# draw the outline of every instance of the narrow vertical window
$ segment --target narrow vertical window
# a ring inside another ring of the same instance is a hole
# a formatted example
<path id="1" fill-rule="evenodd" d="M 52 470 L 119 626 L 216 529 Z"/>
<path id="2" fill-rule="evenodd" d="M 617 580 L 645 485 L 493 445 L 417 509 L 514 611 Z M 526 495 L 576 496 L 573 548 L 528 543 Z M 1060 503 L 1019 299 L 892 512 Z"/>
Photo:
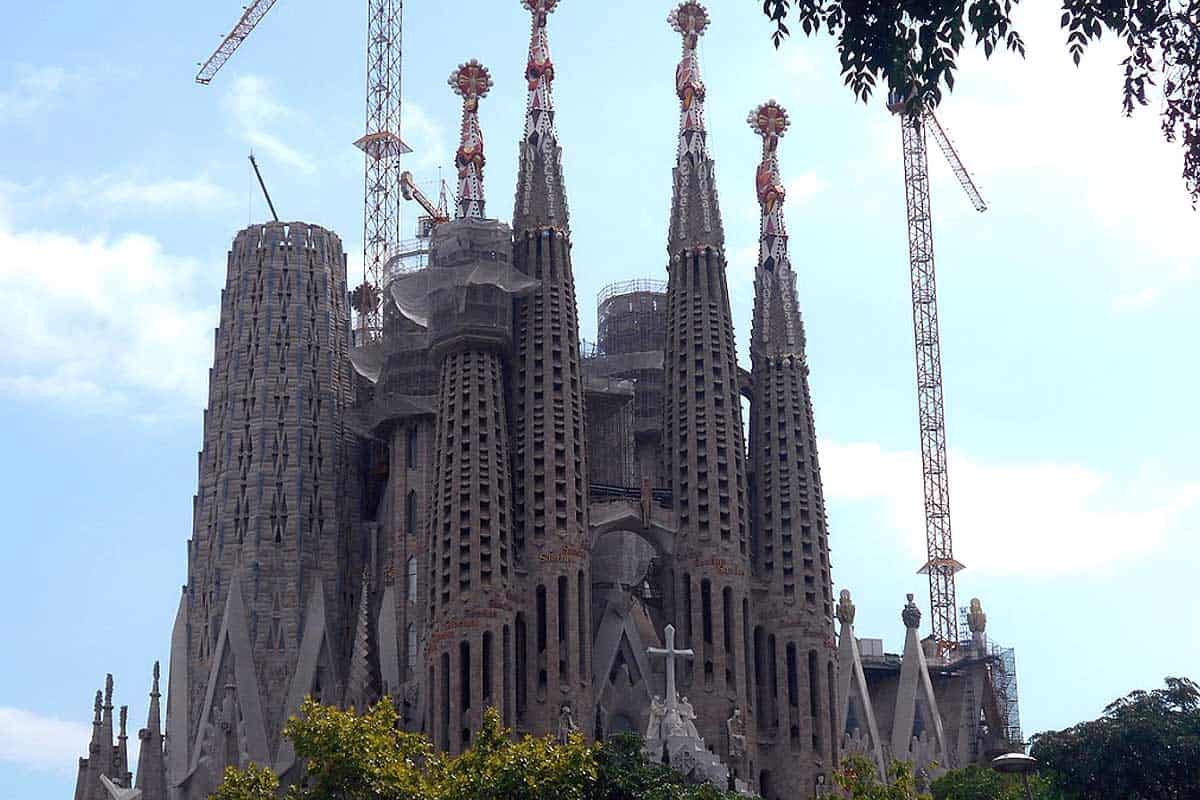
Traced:
<path id="1" fill-rule="evenodd" d="M 514 726 L 513 713 L 513 704 L 510 698 L 512 663 L 512 634 L 509 625 L 504 625 L 502 633 L 502 658 L 501 669 L 502 683 L 500 703 L 502 710 L 502 718 L 505 726 L 510 728 Z"/>
<path id="2" fill-rule="evenodd" d="M 692 642 L 693 629 L 692 616 L 692 587 L 690 574 L 685 573 L 682 577 L 683 601 L 684 645 L 689 647 Z"/>
<path id="3" fill-rule="evenodd" d="M 450 743 L 450 719 L 451 715 L 450 702 L 450 658 L 449 653 L 443 653 L 441 658 L 442 674 L 442 689 L 441 693 L 442 709 L 441 731 L 442 749 L 448 750 Z"/>
<path id="4" fill-rule="evenodd" d="M 493 651 L 492 642 L 493 636 L 490 631 L 484 631 L 482 638 L 482 649 L 481 653 L 482 663 L 482 687 L 483 704 L 485 708 L 494 704 L 493 688 L 492 684 L 493 678 L 493 668 L 492 659 Z"/>
<path id="5" fill-rule="evenodd" d="M 517 613 L 514 624 L 516 681 L 516 713 L 519 717 L 524 714 L 526 708 L 528 679 L 527 670 L 528 655 L 526 625 L 523 613 Z"/>
<path id="6" fill-rule="evenodd" d="M 407 599 L 410 604 L 416 604 L 418 597 L 418 570 L 417 561 L 415 556 L 409 556 L 406 562 L 407 590 Z"/>
<path id="7" fill-rule="evenodd" d="M 560 682 L 565 683 L 568 679 L 569 644 L 568 637 L 568 631 L 569 613 L 568 608 L 569 582 L 566 576 L 559 576 L 557 582 L 557 614 L 558 668 Z"/>
<path id="8" fill-rule="evenodd" d="M 812 734 L 812 746 L 815 751 L 821 751 L 821 728 L 819 722 L 819 682 L 818 655 L 815 650 L 810 650 L 808 654 L 808 674 L 811 724 Z"/>
<path id="9" fill-rule="evenodd" d="M 702 620 L 703 640 L 706 645 L 711 645 L 713 641 L 712 611 L 711 582 L 707 579 L 703 579 L 701 583 Z"/>
<path id="10" fill-rule="evenodd" d="M 587 678 L 586 651 L 587 643 L 590 637 L 590 626 L 588 622 L 589 610 L 585 601 L 586 597 L 584 572 L 580 570 L 577 574 L 577 614 L 578 648 L 578 672 L 581 682 Z"/>
<path id="11" fill-rule="evenodd" d="M 787 686 L 789 707 L 799 708 L 799 683 L 797 649 L 795 643 L 788 643 L 786 649 Z"/>
<path id="12" fill-rule="evenodd" d="M 415 623 L 409 623 L 407 627 L 406 638 L 406 651 L 407 666 L 410 672 L 415 669 L 417 661 L 417 651 L 418 647 L 417 632 Z"/>
<path id="13" fill-rule="evenodd" d="M 406 453 L 406 468 L 413 469 L 417 467 L 417 430 L 415 425 L 407 428 Z"/>
<path id="14" fill-rule="evenodd" d="M 459 652 L 460 692 L 460 713 L 459 720 L 461 728 L 461 740 L 464 745 L 470 742 L 470 731 L 468 714 L 471 709 L 471 666 L 470 645 L 466 640 L 460 642 Z"/>
<path id="15" fill-rule="evenodd" d="M 406 533 L 410 535 L 415 535 L 417 528 L 417 494 L 415 490 L 410 490 L 407 494 L 405 508 L 405 525 Z"/>

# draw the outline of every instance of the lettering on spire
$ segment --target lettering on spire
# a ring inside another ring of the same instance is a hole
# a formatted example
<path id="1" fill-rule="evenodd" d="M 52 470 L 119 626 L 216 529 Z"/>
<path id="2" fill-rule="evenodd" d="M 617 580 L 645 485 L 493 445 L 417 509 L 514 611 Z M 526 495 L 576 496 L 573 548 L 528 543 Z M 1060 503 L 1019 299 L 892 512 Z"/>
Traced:
<path id="1" fill-rule="evenodd" d="M 756 193 L 760 207 L 760 247 L 755 279 L 756 285 L 755 318 L 751 347 L 752 357 L 769 355 L 797 355 L 803 358 L 804 337 L 796 297 L 795 276 L 791 268 L 784 212 L 786 194 L 778 157 L 778 143 L 790 127 L 790 119 L 785 109 L 772 99 L 751 111 L 747 118 L 748 125 L 762 140 L 762 157 L 756 172 Z"/>
<path id="2" fill-rule="evenodd" d="M 531 13 L 531 30 L 526 73 L 528 95 L 524 135 L 521 145 L 514 230 L 547 225 L 563 226 L 566 221 L 566 203 L 559 163 L 560 158 L 556 132 L 553 87 L 555 68 L 551 57 L 548 30 L 548 18 L 557 8 L 560 0 L 521 0 L 521 5 Z"/>
<path id="3" fill-rule="evenodd" d="M 699 40 L 709 25 L 710 18 L 704 6 L 694 0 L 686 0 L 668 15 L 668 24 L 682 36 L 682 55 L 676 70 L 676 92 L 680 105 L 680 120 L 677 156 L 673 227 L 684 239 L 692 239 L 700 235 L 707 240 L 714 233 L 715 189 L 712 185 L 711 164 L 707 144 L 707 134 L 704 110 L 706 91 L 701 75 L 697 49 Z M 693 183 L 700 204 L 702 230 L 689 233 L 689 197 L 693 192 Z"/>
<path id="4" fill-rule="evenodd" d="M 458 172 L 458 192 L 456 218 L 483 218 L 485 206 L 483 174 L 485 164 L 484 143 L 478 116 L 479 100 L 488 94 L 493 84 L 489 70 L 476 60 L 472 60 L 459 66 L 450 76 L 448 83 L 456 94 L 463 98 L 463 109 L 460 142 L 455 161 Z"/>

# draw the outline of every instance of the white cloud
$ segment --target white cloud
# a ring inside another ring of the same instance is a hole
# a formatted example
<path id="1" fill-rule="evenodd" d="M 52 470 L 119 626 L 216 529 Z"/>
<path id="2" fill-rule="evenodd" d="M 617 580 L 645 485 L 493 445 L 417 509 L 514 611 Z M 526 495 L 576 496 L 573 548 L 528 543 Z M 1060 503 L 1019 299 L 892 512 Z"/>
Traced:
<path id="1" fill-rule="evenodd" d="M 402 105 L 403 126 L 401 136 L 414 152 L 402 159 L 406 167 L 417 172 L 450 166 L 450 152 L 445 128 L 418 104 L 405 98 Z M 423 178 L 419 174 L 415 176 L 419 182 Z"/>
<path id="2" fill-rule="evenodd" d="M 79 78 L 61 67 L 55 66 L 33 67 L 29 65 L 19 65 L 16 70 L 15 79 L 9 87 L 0 91 L 0 122 L 25 121 L 44 115 L 60 104 L 70 89 L 80 82 Z"/>
<path id="3" fill-rule="evenodd" d="M 34 769 L 66 772 L 73 769 L 77 758 L 83 754 L 91 735 L 90 725 L 73 722 L 67 722 L 47 717 L 25 710 L 0 706 L 0 761 L 11 763 Z"/>
<path id="4" fill-rule="evenodd" d="M 93 178 L 68 180 L 61 187 L 44 195 L 40 203 L 43 207 L 86 204 L 90 213 L 164 212 L 226 210 L 236 202 L 233 194 L 204 175 L 191 178 L 168 178 L 144 180 L 136 176 L 121 176 L 109 174 Z"/>
<path id="5" fill-rule="evenodd" d="M 1072 225 L 1081 220 L 1089 229 L 1103 233 L 1106 244 L 1118 254 L 1116 274 L 1096 277 L 1114 288 L 1113 309 L 1149 306 L 1167 297 L 1168 275 L 1193 272 L 1200 261 L 1194 234 L 1200 218 L 1193 210 L 1181 179 L 1182 145 L 1165 142 L 1160 132 L 1157 103 L 1141 108 L 1129 119 L 1121 118 L 1121 60 L 1126 55 L 1119 42 L 1109 38 L 1089 48 L 1079 69 L 1071 61 L 1055 9 L 1045 4 L 1022 4 L 1013 16 L 1027 44 L 1027 59 L 1000 53 L 987 64 L 977 47 L 964 54 L 957 92 L 949 96 L 938 113 L 960 146 L 964 162 L 985 188 L 995 186 L 1008 204 L 1002 214 L 1032 209 Z M 945 178 L 950 174 L 939 154 L 930 157 L 934 172 Z M 966 203 L 943 203 L 946 210 L 971 214 Z"/>
<path id="6" fill-rule="evenodd" d="M 201 279 L 213 271 L 192 260 L 168 256 L 157 241 L 142 234 L 84 239 L 58 232 L 16 231 L 0 219 L 0 305 L 7 310 L 0 317 L 0 340 L 7 344 L 0 356 L 0 391 L 28 399 L 58 400 L 84 410 L 120 408 L 131 413 L 155 413 L 202 404 L 206 395 L 206 367 L 212 362 L 211 331 L 218 314 L 210 304 L 215 292 Z"/>
<path id="7" fill-rule="evenodd" d="M 269 84 L 262 78 L 252 75 L 244 75 L 234 81 L 227 97 L 227 102 L 237 127 L 250 144 L 260 152 L 286 165 L 308 174 L 315 172 L 315 162 L 310 156 L 287 144 L 274 129 L 282 123 L 289 123 L 293 126 L 302 119 L 302 115 L 277 101 L 271 93 Z"/>
<path id="8" fill-rule="evenodd" d="M 1156 477 L 1128 481 L 1075 464 L 1050 462 L 986 463 L 952 450 L 949 465 L 956 557 L 975 572 L 997 575 L 1031 575 L 1051 576 L 1082 573 L 1156 551 L 1186 526 L 1191 515 L 1200 509 L 1200 483 L 1171 484 Z M 821 442 L 822 473 L 827 496 L 833 503 L 865 505 L 876 512 L 885 536 L 894 536 L 910 550 L 915 565 L 924 561 L 924 523 L 920 457 L 916 451 L 888 451 L 873 443 L 841 443 Z"/>
<path id="9" fill-rule="evenodd" d="M 827 184 L 820 178 L 814 170 L 808 170 L 799 176 L 786 182 L 786 200 L 790 207 L 795 208 L 806 204 L 827 188 Z"/>

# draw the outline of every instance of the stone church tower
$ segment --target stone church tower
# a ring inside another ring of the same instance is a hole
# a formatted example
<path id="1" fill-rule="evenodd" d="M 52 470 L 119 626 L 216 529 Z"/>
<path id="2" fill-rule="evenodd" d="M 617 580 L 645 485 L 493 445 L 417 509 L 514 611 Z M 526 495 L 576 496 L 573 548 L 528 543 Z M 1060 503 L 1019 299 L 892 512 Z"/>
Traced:
<path id="1" fill-rule="evenodd" d="M 138 783 L 145 800 L 199 800 L 213 790 L 225 766 L 270 765 L 287 784 L 302 768 L 280 730 L 307 695 L 358 710 L 387 695 L 400 707 L 402 724 L 452 754 L 468 748 L 490 706 L 518 733 L 602 735 L 645 728 L 667 685 L 661 653 L 669 624 L 678 632 L 681 707 L 694 710 L 694 751 L 770 798 L 810 798 L 835 767 L 840 743 L 829 551 L 801 319 L 787 242 L 777 147 L 788 121 L 780 106 L 768 102 L 750 116 L 764 149 L 756 183 L 762 212 L 749 371 L 737 364 L 721 215 L 697 49 L 711 19 L 699 2 L 684 1 L 668 17 L 683 44 L 673 86 L 680 117 L 672 180 L 666 285 L 647 279 L 609 288 L 600 296 L 600 345 L 581 348 L 562 146 L 556 128 L 548 22 L 560 0 L 521 0 L 531 19 L 524 132 L 520 142 L 512 226 L 486 216 L 484 135 L 477 114 L 493 78 L 477 61 L 461 64 L 449 81 L 462 103 L 455 218 L 432 226 L 427 267 L 390 277 L 381 343 L 351 349 L 345 256 L 338 236 L 313 224 L 276 222 L 248 227 L 233 242 L 221 305 L 184 587 L 172 640 L 165 744 L 157 719 L 157 682 Z M 112 718 L 102 702 L 76 800 L 95 800 L 101 766 L 121 788 L 133 781 L 104 733 Z M 749 401 L 749 445 L 742 434 L 745 401 Z"/>
<path id="2" fill-rule="evenodd" d="M 228 765 L 249 762 L 272 765 L 283 775 L 296 765 L 289 744 L 280 742 L 282 725 L 308 694 L 341 703 L 356 595 L 348 537 L 353 490 L 347 479 L 351 445 L 344 425 L 351 398 L 345 253 L 336 234 L 302 222 L 253 225 L 237 235 L 229 256 L 199 463 L 199 486 L 194 505 L 194 529 L 188 544 L 188 571 L 172 638 L 168 708 L 169 771 L 180 798 L 205 798 Z"/>

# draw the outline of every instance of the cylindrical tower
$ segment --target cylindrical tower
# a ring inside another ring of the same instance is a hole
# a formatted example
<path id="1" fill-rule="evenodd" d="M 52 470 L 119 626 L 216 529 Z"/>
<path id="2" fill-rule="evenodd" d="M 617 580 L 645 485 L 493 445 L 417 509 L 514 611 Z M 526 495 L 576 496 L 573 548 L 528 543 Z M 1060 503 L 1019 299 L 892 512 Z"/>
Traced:
<path id="1" fill-rule="evenodd" d="M 516 303 L 516 346 L 513 387 L 516 546 L 527 575 L 525 602 L 517 624 L 519 640 L 517 719 L 521 729 L 539 734 L 554 733 L 567 705 L 576 724 L 587 734 L 593 730 L 594 703 L 592 691 L 588 493 L 584 427 L 584 393 L 567 202 L 561 167 L 562 152 L 554 126 L 553 69 L 546 25 L 559 0 L 521 0 L 531 15 L 531 34 L 526 73 L 528 96 L 524 136 L 520 145 L 514 212 L 514 266 L 539 285 Z"/>
<path id="2" fill-rule="evenodd" d="M 632 412 L 632 448 L 634 457 L 635 487 L 647 481 L 652 488 L 665 487 L 668 482 L 661 456 L 665 387 L 664 356 L 667 338 L 666 308 L 667 304 L 666 282 L 648 279 L 615 283 L 601 289 L 597 299 L 598 353 L 593 369 L 607 377 L 628 379 L 633 382 L 634 398 Z"/>
<path id="3" fill-rule="evenodd" d="M 512 288 L 519 283 L 510 265 L 511 235 L 508 225 L 484 218 L 483 141 L 477 118 L 478 103 L 492 85 L 486 68 L 473 61 L 461 66 L 451 77 L 451 84 L 464 101 L 462 142 L 458 154 L 460 192 L 457 219 L 439 226 L 431 239 L 430 269 L 411 280 L 426 280 L 429 288 L 429 325 L 433 358 L 439 370 L 434 447 L 433 493 L 429 501 L 429 632 L 424 653 L 428 685 L 427 728 L 437 748 L 458 754 L 469 745 L 487 707 L 498 707 L 508 724 L 512 724 L 514 646 L 511 553 L 511 487 L 505 366 L 511 351 Z"/>
<path id="4" fill-rule="evenodd" d="M 682 57 L 676 71 L 676 88 L 681 109 L 669 240 L 664 436 L 670 484 L 678 517 L 675 564 L 675 612 L 685 645 L 697 652 L 680 685 L 697 710 L 699 731 L 711 744 L 725 741 L 725 723 L 737 708 L 746 708 L 750 678 L 748 666 L 749 564 L 745 456 L 736 354 L 726 274 L 724 235 L 704 117 L 705 86 L 701 78 L 697 45 L 710 20 L 701 4 L 688 0 L 670 14 L 670 23 L 683 37 Z"/>
<path id="5" fill-rule="evenodd" d="M 757 171 L 756 187 L 761 210 L 760 252 L 756 272 L 751 352 L 753 376 L 750 430 L 755 513 L 753 547 L 756 574 L 767 581 L 767 592 L 755 601 L 754 664 L 761 679 L 755 701 L 760 760 L 775 786 L 800 787 L 803 797 L 812 796 L 818 779 L 831 784 L 842 733 L 835 722 L 836 658 L 833 635 L 832 598 L 828 540 L 805 351 L 805 336 L 797 298 L 784 217 L 785 192 L 778 159 L 778 143 L 789 127 L 787 113 L 772 100 L 749 114 L 749 125 L 763 140 L 762 160 Z"/>
<path id="6" fill-rule="evenodd" d="M 321 227 L 296 222 L 253 225 L 238 234 L 229 255 L 209 390 L 184 600 L 173 640 L 169 734 L 173 743 L 171 785 L 185 781 L 185 797 L 205 797 L 219 777 L 196 769 L 207 733 L 230 692 L 244 722 L 241 744 L 258 763 L 275 764 L 283 722 L 295 711 L 290 698 L 312 692 L 332 702 L 341 701 L 336 669 L 349 645 L 348 610 L 355 606 L 354 587 L 344 584 L 349 514 L 345 504 L 349 441 L 342 422 L 351 391 L 345 254 L 339 237 Z M 325 667 L 307 676 L 297 675 L 301 646 L 315 607 L 322 609 L 317 637 L 326 636 Z"/>

